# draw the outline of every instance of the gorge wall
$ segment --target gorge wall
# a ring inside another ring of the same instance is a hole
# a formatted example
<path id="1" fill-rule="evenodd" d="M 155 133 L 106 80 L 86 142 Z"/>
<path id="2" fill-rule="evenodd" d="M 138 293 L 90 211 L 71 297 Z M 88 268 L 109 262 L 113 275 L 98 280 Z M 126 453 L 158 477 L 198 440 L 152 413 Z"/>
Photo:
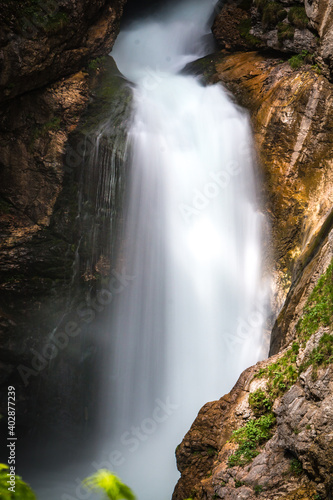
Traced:
<path id="1" fill-rule="evenodd" d="M 29 0 L 20 2 L 9 0 L 0 5 L 0 217 L 1 237 L 0 254 L 1 292 L 0 314 L 1 370 L 1 414 L 6 414 L 6 387 L 13 384 L 17 389 L 18 424 L 22 437 L 35 432 L 38 427 L 45 426 L 48 433 L 52 433 L 52 421 L 61 419 L 63 431 L 66 440 L 75 426 L 81 431 L 86 426 L 89 403 L 82 401 L 80 386 L 84 387 L 86 382 L 74 367 L 82 366 L 82 346 L 73 344 L 70 356 L 59 369 L 67 383 L 62 395 L 57 392 L 62 382 L 50 379 L 50 364 L 38 360 L 38 356 L 53 329 L 60 326 L 70 298 L 70 289 L 80 236 L 78 194 L 85 144 L 84 136 L 72 138 L 89 103 L 104 102 L 108 106 L 115 83 L 107 79 L 108 90 L 99 87 L 99 75 L 104 56 L 109 53 L 119 30 L 125 0 L 100 0 L 93 2 L 82 0 Z M 95 283 L 94 277 L 86 276 L 78 279 L 85 283 Z M 76 274 L 83 275 L 85 270 L 80 269 Z M 54 395 L 49 388 L 50 384 L 54 386 Z M 19 366 L 23 367 L 21 374 L 17 371 Z M 66 433 L 67 423 L 71 430 Z"/>
<path id="2" fill-rule="evenodd" d="M 230 394 L 204 406 L 176 452 L 177 462 L 181 475 L 172 499 L 255 499 L 333 499 L 332 464 L 333 449 L 332 434 L 333 273 L 332 269 L 333 247 L 333 191 L 331 106 L 333 101 L 331 29 L 332 21 L 331 5 L 326 2 L 267 2 L 258 0 L 253 2 L 230 2 L 224 5 L 214 24 L 213 31 L 221 47 L 220 53 L 197 63 L 206 80 L 221 83 L 230 90 L 236 101 L 249 111 L 253 127 L 262 187 L 261 199 L 272 228 L 271 253 L 273 257 L 274 283 L 273 307 L 277 315 L 271 337 L 270 358 L 245 371 Z"/>
<path id="3" fill-rule="evenodd" d="M 220 82 L 228 88 L 237 102 L 250 112 L 258 158 L 262 206 L 269 218 L 272 230 L 269 266 L 274 269 L 274 313 L 278 316 L 273 328 L 270 358 L 243 373 L 231 393 L 204 407 L 176 452 L 181 478 L 175 490 L 173 500 L 277 498 L 292 500 L 332 498 L 333 415 L 332 386 L 332 291 L 333 215 L 332 124 L 333 21 L 331 3 L 327 0 L 299 2 L 284 1 L 245 0 L 226 3 L 216 18 L 213 30 L 221 49 L 214 56 L 198 62 L 198 71 L 215 83 Z M 59 323 L 59 311 L 66 310 L 79 236 L 77 196 L 82 145 L 76 133 L 89 103 L 109 102 L 111 81 L 101 92 L 97 91 L 99 74 L 105 65 L 102 57 L 109 52 L 118 31 L 124 0 L 56 0 L 19 2 L 10 0 L 0 5 L 0 222 L 2 237 L 0 250 L 1 292 L 0 316 L 1 368 L 1 414 L 5 412 L 5 390 L 9 384 L 15 385 L 20 395 L 18 406 L 23 430 L 28 434 L 38 418 L 49 425 L 56 412 L 68 411 L 64 418 L 83 428 L 90 413 L 87 401 L 77 401 L 77 388 L 87 383 L 73 373 L 82 356 L 72 348 L 70 362 L 61 368 L 70 389 L 50 405 L 43 417 L 38 417 L 38 404 L 33 396 L 40 388 L 40 377 L 30 376 L 28 385 L 17 373 L 17 365 L 31 366 L 32 352 L 41 348 L 46 333 Z M 91 287 L 107 274 L 100 249 L 95 255 L 91 274 L 80 268 L 81 279 Z M 47 381 L 42 396 L 47 403 Z"/>

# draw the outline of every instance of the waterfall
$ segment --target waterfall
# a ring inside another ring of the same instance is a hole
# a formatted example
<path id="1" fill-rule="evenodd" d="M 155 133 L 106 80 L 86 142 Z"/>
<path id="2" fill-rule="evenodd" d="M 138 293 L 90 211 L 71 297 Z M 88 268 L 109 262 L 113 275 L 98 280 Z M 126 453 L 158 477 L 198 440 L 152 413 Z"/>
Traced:
<path id="1" fill-rule="evenodd" d="M 77 449 L 77 459 L 72 466 L 57 467 L 49 474 L 39 474 L 34 480 L 40 500 L 77 500 L 99 498 L 81 488 L 81 480 L 98 469 L 107 468 L 117 473 L 135 492 L 139 500 L 169 500 L 179 475 L 176 469 L 175 451 L 203 404 L 228 393 L 243 370 L 268 354 L 264 336 L 267 302 L 267 287 L 263 279 L 263 242 L 265 221 L 258 207 L 255 185 L 254 157 L 250 126 L 247 113 L 235 105 L 222 85 L 203 85 L 200 79 L 182 71 L 187 64 L 209 53 L 212 49 L 210 25 L 215 3 L 210 0 L 183 0 L 164 6 L 151 17 L 133 22 L 120 33 L 112 53 L 120 71 L 129 82 L 123 101 L 117 98 L 112 110 L 103 108 L 99 122 L 90 137 L 92 148 L 83 166 L 86 172 L 80 193 L 81 247 L 86 260 L 80 273 L 88 274 L 105 264 L 105 288 L 97 291 L 96 320 L 90 323 L 78 315 L 104 354 L 105 362 L 99 361 L 98 371 L 106 376 L 96 388 L 96 402 L 100 398 L 99 408 L 88 409 L 102 415 L 100 423 L 99 453 L 91 462 Z M 123 120 L 129 88 L 132 89 L 132 116 Z M 114 86 L 105 73 L 104 88 Z M 119 200 L 124 200 L 121 218 L 117 208 Z M 124 135 L 130 121 L 126 141 Z"/>
<path id="2" fill-rule="evenodd" d="M 180 73 L 186 64 L 210 52 L 209 22 L 215 5 L 209 0 L 188 0 L 164 7 L 151 18 L 134 22 L 120 33 L 112 53 L 119 69 L 134 85 L 132 121 L 128 134 L 130 162 L 123 230 L 116 271 L 124 273 L 123 286 L 117 296 L 109 326 L 112 343 L 108 366 L 107 390 L 109 401 L 104 407 L 106 436 L 111 433 L 95 466 L 112 468 L 131 486 L 141 500 L 165 500 L 170 497 L 177 478 L 174 451 L 204 403 L 218 398 L 231 389 L 242 370 L 266 355 L 263 348 L 263 329 L 265 317 L 265 292 L 262 282 L 262 239 L 263 217 L 256 205 L 251 132 L 246 113 L 235 105 L 220 85 L 204 86 L 198 78 Z"/>

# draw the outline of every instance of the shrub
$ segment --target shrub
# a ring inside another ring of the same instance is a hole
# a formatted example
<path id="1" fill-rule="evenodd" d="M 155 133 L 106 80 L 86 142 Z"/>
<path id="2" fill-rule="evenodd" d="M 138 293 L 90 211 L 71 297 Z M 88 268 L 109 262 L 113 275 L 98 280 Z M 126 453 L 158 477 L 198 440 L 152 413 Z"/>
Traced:
<path id="1" fill-rule="evenodd" d="M 113 500 L 135 500 L 135 496 L 130 488 L 126 485 L 115 475 L 111 472 L 105 469 L 100 469 L 94 474 L 83 481 L 84 486 L 88 489 L 93 491 L 97 491 L 102 490 L 106 495 L 108 499 Z"/>
<path id="2" fill-rule="evenodd" d="M 304 61 L 303 57 L 299 54 L 291 57 L 288 61 L 292 69 L 298 69 L 303 66 L 304 62 Z"/>
<path id="3" fill-rule="evenodd" d="M 4 500 L 36 500 L 36 497 L 29 485 L 24 482 L 19 476 L 15 476 L 15 492 L 8 491 L 8 480 L 9 466 L 2 464 L 0 464 L 0 498 Z"/>
<path id="4" fill-rule="evenodd" d="M 264 390 L 258 389 L 249 395 L 248 401 L 251 408 L 255 416 L 259 416 L 269 412 L 272 408 L 273 402 Z"/>

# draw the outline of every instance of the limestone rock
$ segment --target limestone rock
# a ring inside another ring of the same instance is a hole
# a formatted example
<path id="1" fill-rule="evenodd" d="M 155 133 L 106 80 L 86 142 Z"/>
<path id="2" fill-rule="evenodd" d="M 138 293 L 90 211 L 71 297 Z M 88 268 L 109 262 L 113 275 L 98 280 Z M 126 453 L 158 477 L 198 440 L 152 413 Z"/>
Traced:
<path id="1" fill-rule="evenodd" d="M 60 78 L 74 73 L 80 70 L 89 59 L 104 55 L 110 51 L 119 29 L 119 23 L 125 0 L 97 0 L 93 2 L 86 0 L 49 0 L 37 3 L 30 0 L 22 1 L 10 0 L 1 4 L 0 9 L 0 30 L 2 34 L 0 38 L 0 102 L 9 98 L 40 87 Z"/>

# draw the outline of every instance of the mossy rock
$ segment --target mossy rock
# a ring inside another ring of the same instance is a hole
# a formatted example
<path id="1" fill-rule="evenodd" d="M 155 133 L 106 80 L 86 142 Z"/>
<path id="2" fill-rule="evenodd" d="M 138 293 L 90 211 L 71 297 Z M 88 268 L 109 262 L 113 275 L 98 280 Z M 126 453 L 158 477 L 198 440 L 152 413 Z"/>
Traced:
<path id="1" fill-rule="evenodd" d="M 282 45 L 284 41 L 288 40 L 292 40 L 294 39 L 295 29 L 294 27 L 287 23 L 282 22 L 278 24 L 278 39 L 280 44 Z"/>
<path id="2" fill-rule="evenodd" d="M 262 22 L 265 29 L 271 28 L 275 28 L 278 23 L 284 20 L 287 16 L 287 11 L 279 3 L 275 2 L 269 2 L 265 4 L 262 10 Z"/>
<path id="3" fill-rule="evenodd" d="M 288 19 L 290 23 L 294 26 L 299 29 L 306 29 L 309 23 L 309 20 L 306 14 L 306 12 L 304 6 L 294 6 L 292 7 L 291 7 L 288 13 Z"/>
<path id="4" fill-rule="evenodd" d="M 261 46 L 262 46 L 262 41 L 250 33 L 250 31 L 252 27 L 252 22 L 250 18 L 246 18 L 248 19 L 243 19 L 239 24 L 238 29 L 241 36 L 247 43 L 250 47 L 257 48 Z"/>

